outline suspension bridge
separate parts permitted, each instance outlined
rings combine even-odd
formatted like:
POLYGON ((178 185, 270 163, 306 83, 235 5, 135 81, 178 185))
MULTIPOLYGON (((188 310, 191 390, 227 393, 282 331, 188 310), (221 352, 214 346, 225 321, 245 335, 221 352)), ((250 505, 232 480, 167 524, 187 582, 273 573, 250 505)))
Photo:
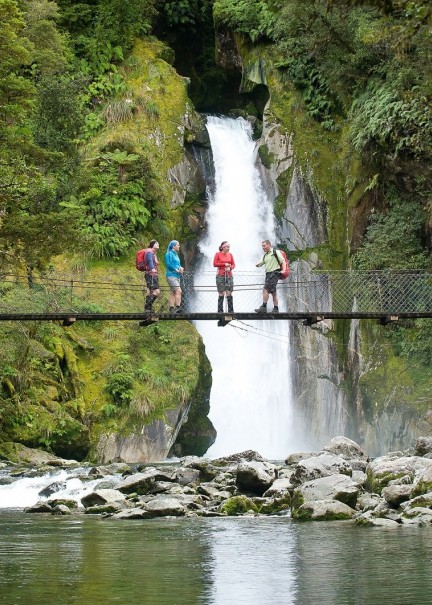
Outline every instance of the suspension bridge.
POLYGON ((145 286, 143 275, 135 273, 117 280, 115 274, 97 280, 84 272, 68 274, 53 271, 36 277, 16 274, 0 275, 0 321, 61 321, 65 325, 71 325, 79 320, 95 321, 106 320, 138 320, 142 326, 161 321, 198 320, 213 320, 224 326, 233 319, 246 320, 299 320, 309 326, 325 319, 376 319, 383 324, 406 318, 432 318, 432 274, 424 271, 310 271, 303 275, 295 272, 287 279, 278 283, 279 313, 272 312, 272 297, 270 296, 267 314, 259 314, 254 311, 261 305, 264 276, 262 272, 236 272, 233 296, 234 312, 216 313, 218 296, 213 272, 185 273, 182 279, 182 305, 179 313, 171 314, 168 309, 169 288, 164 277, 160 277, 161 292, 151 313, 144 311, 145 286))

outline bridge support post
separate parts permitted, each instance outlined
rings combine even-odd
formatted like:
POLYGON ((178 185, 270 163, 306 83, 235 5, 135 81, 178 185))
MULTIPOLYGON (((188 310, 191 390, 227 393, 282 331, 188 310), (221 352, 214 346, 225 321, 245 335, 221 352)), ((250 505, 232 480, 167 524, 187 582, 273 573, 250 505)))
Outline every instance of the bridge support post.
POLYGON ((304 326, 311 326, 319 322, 324 320, 326 318, 322 315, 314 315, 309 317, 302 322, 304 326))
POLYGON ((379 324, 382 325, 387 325, 392 322, 398 321, 399 319, 400 318, 396 315, 385 315, 387 316, 380 317, 379 320, 379 324))
POLYGON ((68 317, 63 320, 62 324, 64 327, 68 327, 72 325, 76 322, 76 317, 68 317))
POLYGON ((155 316, 151 316, 149 317, 148 317, 139 322, 139 326, 143 327, 147 327, 151 325, 155 324, 159 322, 159 318, 155 316))
POLYGON ((233 316, 229 315, 224 315, 223 318, 219 319, 217 323, 218 327, 224 327, 230 323, 233 319, 236 319, 233 316))

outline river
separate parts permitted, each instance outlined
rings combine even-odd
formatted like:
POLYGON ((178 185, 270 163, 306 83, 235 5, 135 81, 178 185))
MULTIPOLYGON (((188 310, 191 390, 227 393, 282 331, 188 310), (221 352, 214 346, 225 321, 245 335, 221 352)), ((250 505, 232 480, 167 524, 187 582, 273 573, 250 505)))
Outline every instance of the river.
POLYGON ((359 528, 348 522, 295 523, 288 518, 169 519, 142 521, 112 521, 81 514, 67 517, 27 514, 21 511, 1 510, 0 515, 0 604, 5 605, 195 605, 317 605, 423 605, 430 603, 432 591, 430 564, 432 552, 432 530, 403 527, 390 531, 374 528, 359 528))

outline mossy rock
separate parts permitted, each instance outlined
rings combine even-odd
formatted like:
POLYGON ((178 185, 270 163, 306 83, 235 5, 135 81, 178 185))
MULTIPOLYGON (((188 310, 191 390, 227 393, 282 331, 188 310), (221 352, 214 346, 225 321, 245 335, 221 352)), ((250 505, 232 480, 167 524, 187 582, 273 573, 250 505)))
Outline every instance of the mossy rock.
POLYGON ((258 154, 260 158, 263 165, 268 169, 270 169, 275 159, 275 158, 274 154, 270 152, 267 145, 263 143, 258 149, 258 154))
POLYGON ((268 515, 275 514, 289 510, 291 505, 291 497, 289 493, 286 494, 278 498, 274 498, 269 502, 265 503, 260 507, 259 512, 261 514, 266 514, 268 515))
POLYGON ((250 511, 257 513, 258 509, 257 505, 249 498, 245 496, 241 495, 242 496, 234 496, 230 498, 222 504, 220 508, 220 512, 225 513, 229 516, 232 516, 244 514, 250 511))
POLYGON ((411 499, 416 498, 414 497, 422 496, 429 493, 432 493, 432 481, 422 480, 420 480, 416 485, 411 494, 411 499))
POLYGON ((371 493, 380 494, 384 488, 388 486, 389 482, 395 480, 399 479, 407 475, 407 472, 402 472, 396 473, 392 472, 374 473, 368 468, 366 471, 367 478, 365 484, 365 489, 371 493))
POLYGON ((299 509, 304 503, 305 502, 303 494, 297 489, 295 489, 291 499, 291 510, 294 515, 295 511, 299 509))
POLYGON ((338 521, 351 519, 355 513, 355 511, 345 504, 338 501, 315 501, 305 503, 292 514, 293 519, 303 521, 338 521))

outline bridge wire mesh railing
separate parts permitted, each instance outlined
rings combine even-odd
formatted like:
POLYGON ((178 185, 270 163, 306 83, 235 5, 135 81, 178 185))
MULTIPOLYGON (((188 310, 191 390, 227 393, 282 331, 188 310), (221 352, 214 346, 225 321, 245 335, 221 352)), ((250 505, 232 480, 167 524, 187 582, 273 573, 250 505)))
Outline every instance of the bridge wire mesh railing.
MULTIPOLYGON (((347 314, 366 313, 389 315, 432 312, 432 274, 425 272, 363 272, 345 271, 323 272, 315 271, 301 277, 293 272, 287 280, 279 281, 277 288, 281 312, 322 314, 329 313, 347 314)), ((50 272, 30 279, 24 275, 8 274, 0 275, 0 314, 26 313, 39 314, 68 313, 143 313, 146 290, 143 274, 135 273, 122 279, 108 275, 102 279, 94 280, 82 273, 64 274, 57 272, 50 272)), ((216 313, 218 297, 214 272, 191 273, 187 271, 181 279, 183 294, 182 309, 188 313, 216 313)), ((264 276, 262 272, 238 272, 234 276, 233 300, 235 313, 249 313, 261 305, 264 276)), ((160 276, 160 295, 154 306, 154 312, 162 314, 168 313, 169 287, 164 276, 160 276)), ((268 306, 271 312, 272 304, 271 296, 268 306)), ((225 300, 224 311, 228 311, 225 300)))

